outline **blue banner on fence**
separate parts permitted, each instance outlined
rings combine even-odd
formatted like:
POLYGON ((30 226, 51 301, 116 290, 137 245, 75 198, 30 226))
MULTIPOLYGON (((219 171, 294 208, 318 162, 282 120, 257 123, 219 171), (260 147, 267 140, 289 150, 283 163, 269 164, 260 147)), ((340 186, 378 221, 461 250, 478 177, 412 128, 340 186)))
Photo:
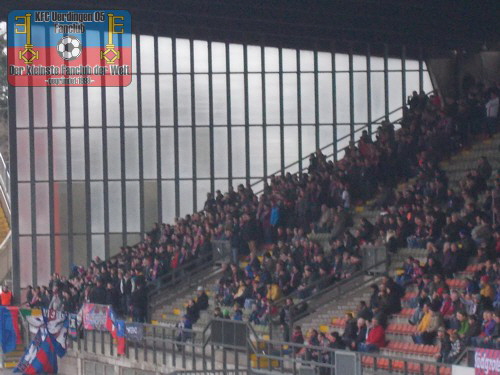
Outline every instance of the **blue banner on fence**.
POLYGON ((129 340, 136 341, 140 341, 143 339, 144 333, 144 329, 142 324, 136 323, 126 323, 125 326, 126 334, 126 338, 129 340))

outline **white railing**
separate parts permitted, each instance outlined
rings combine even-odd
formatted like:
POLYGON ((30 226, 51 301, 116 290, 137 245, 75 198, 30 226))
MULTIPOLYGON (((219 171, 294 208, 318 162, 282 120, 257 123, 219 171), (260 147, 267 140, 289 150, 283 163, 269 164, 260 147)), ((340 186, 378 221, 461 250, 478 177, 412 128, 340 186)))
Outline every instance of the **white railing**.
MULTIPOLYGON (((10 227, 11 219, 10 190, 10 173, 2 154, 0 152, 0 203, 10 227)), ((0 283, 4 284, 5 283, 9 284, 11 276, 10 277, 11 265, 11 232, 10 230, 6 236, 0 244, 0 283)))
POLYGON ((3 200, 6 204, 6 211, 5 213, 10 223, 10 190, 11 184, 10 177, 10 173, 2 154, 0 152, 0 184, 1 192, 3 195, 3 200))

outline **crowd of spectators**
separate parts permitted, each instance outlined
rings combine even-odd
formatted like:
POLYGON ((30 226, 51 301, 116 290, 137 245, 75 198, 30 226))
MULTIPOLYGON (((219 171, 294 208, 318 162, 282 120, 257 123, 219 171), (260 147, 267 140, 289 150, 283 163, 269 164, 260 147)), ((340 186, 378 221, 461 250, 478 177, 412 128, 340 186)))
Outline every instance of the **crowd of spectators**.
MULTIPOLYGON (((218 190, 214 195, 208 193, 203 211, 178 219, 172 224, 156 224, 140 244, 121 248, 119 254, 107 260, 94 259, 88 267, 74 267, 68 278, 54 273, 48 286, 29 288, 25 303, 31 307, 48 307, 75 313, 84 302, 110 304, 120 315, 132 317, 135 321, 146 321, 148 285, 177 268, 192 264, 203 263, 211 253, 211 240, 226 240, 231 244, 233 264, 225 264, 216 299, 219 305, 232 308, 236 317, 241 316, 240 311, 245 307, 252 310, 250 316, 253 322, 264 323, 277 311, 270 311, 272 302, 295 291, 302 299, 311 294, 314 290, 351 275, 359 268, 361 259, 360 246, 367 242, 375 242, 380 234, 390 238, 391 229, 397 233, 391 238, 410 240, 412 246, 418 246, 430 239, 435 240, 443 219, 432 221, 428 210, 444 202, 451 203, 450 221, 462 205, 469 205, 463 194, 474 197, 483 192, 485 186, 481 179, 487 171, 487 160, 483 172, 471 172, 466 192, 455 194, 446 189, 446 180, 436 163, 464 144, 467 140, 466 129, 472 117, 470 103, 452 102, 441 104, 439 97, 420 94, 413 97, 405 110, 400 130, 396 131, 394 125, 386 121, 376 130, 374 141, 365 130, 357 145, 352 141, 346 149, 343 159, 334 163, 318 151, 310 156, 308 173, 277 175, 271 176, 261 195, 257 196, 249 185, 240 185, 224 194, 218 190), (375 197, 375 205, 387 208, 388 214, 374 226, 367 220, 351 234, 347 229, 352 223, 350 209, 356 203, 375 197), (332 233, 332 251, 326 254, 318 244, 307 238, 310 232, 332 233), (396 182, 416 175, 418 183, 398 197, 392 194, 396 182), (238 262, 242 256, 248 256, 248 265, 241 269, 238 262), (262 244, 266 245, 262 260, 258 256, 262 244), (399 208, 391 212, 389 207, 394 204, 399 208)), ((281 322, 285 325, 294 308, 291 313, 279 312, 281 322)), ((483 226, 489 225, 487 216, 474 217, 483 226)), ((479 237, 488 235, 486 228, 478 228, 475 232, 479 237)))
MULTIPOLYGON (((354 237, 362 243, 385 244, 393 254, 401 247, 426 248, 427 256, 425 264, 409 255, 396 280, 384 276, 381 285, 373 284, 369 303, 361 301, 355 314, 347 313, 345 329, 341 336, 336 332, 325 334, 312 330, 304 336, 300 328, 296 326, 291 341, 298 343, 363 351, 376 351, 386 345, 385 334, 388 318, 401 312, 401 302, 406 289, 415 285, 418 291, 417 296, 408 302, 415 309, 409 321, 418 330, 413 336, 414 343, 440 346, 435 358, 439 362, 452 363, 457 360, 466 346, 500 349, 500 265, 497 260, 500 250, 500 228, 497 221, 500 210, 500 190, 500 175, 494 175, 488 159, 482 156, 475 167, 469 171, 454 189, 448 186, 448 178, 436 163, 446 158, 455 149, 467 145, 469 135, 490 136, 497 130, 498 100, 497 89, 485 90, 481 85, 472 87, 466 99, 458 102, 449 101, 442 107, 432 99, 416 94, 410 100, 410 110, 403 121, 402 129, 395 134, 393 165, 401 176, 414 177, 405 189, 399 192, 383 192, 373 206, 382 209, 382 214, 373 225, 365 219, 354 232, 354 237), (466 280, 466 290, 453 289, 453 282, 447 283, 447 279, 453 279, 471 263, 475 270, 466 280), (486 113, 481 109, 486 101, 486 113), (496 104, 496 111, 491 110, 496 104)), ((321 362, 321 351, 303 349, 301 354, 321 362)), ((321 228, 321 220, 316 224, 321 228)))

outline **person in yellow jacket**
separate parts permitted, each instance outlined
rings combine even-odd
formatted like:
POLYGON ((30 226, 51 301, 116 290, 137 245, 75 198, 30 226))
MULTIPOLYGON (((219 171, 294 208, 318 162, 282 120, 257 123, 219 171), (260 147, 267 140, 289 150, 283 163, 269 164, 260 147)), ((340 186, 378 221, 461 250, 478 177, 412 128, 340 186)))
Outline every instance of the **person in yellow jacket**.
POLYGON ((281 298, 281 291, 278 284, 268 284, 267 287, 267 292, 266 296, 269 301, 275 301, 281 298))
POLYGON ((434 311, 430 303, 426 303, 423 308, 424 314, 420 322, 417 327, 418 333, 412 336, 414 342, 418 344, 432 345, 436 337, 438 329, 444 326, 443 318, 439 312, 440 311, 434 311))
POLYGON ((489 277, 485 275, 481 277, 480 282, 480 295, 484 297, 490 299, 492 302, 495 296, 495 292, 494 290, 489 283, 489 277))

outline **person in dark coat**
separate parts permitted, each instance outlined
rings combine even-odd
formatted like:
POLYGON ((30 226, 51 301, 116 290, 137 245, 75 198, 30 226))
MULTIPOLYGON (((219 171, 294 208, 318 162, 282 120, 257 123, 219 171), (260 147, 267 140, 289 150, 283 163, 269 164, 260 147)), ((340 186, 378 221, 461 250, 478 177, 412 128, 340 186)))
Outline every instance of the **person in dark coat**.
POLYGON ((105 305, 106 303, 106 291, 102 284, 102 282, 99 278, 96 282, 96 284, 92 290, 90 296, 90 302, 92 303, 105 305))
POLYGON ((356 336, 357 329, 357 325, 356 321, 353 316, 352 313, 346 313, 346 316, 347 320, 345 326, 344 332, 342 336, 343 342, 348 346, 355 340, 356 336))
POLYGON ((209 300, 208 296, 203 288, 204 287, 199 286, 197 289, 196 307, 199 311, 203 311, 208 309, 209 305, 209 300))
POLYGON ((194 324, 198 321, 200 316, 200 312, 196 305, 196 303, 193 299, 188 301, 188 304, 186 308, 186 314, 189 320, 192 324, 194 324))
POLYGON ((118 312, 120 308, 120 297, 118 289, 115 287, 111 281, 110 280, 107 284, 106 291, 106 304, 111 306, 115 312, 118 312))
POLYGON ((132 315, 135 322, 145 322, 147 313, 147 294, 144 288, 142 283, 138 283, 135 290, 132 294, 130 299, 132 315))
POLYGON ((367 331, 367 327, 366 322, 363 318, 359 318, 357 321, 357 329, 356 336, 355 340, 351 342, 350 347, 350 349, 354 351, 358 350, 360 344, 365 342, 366 341, 367 331))

